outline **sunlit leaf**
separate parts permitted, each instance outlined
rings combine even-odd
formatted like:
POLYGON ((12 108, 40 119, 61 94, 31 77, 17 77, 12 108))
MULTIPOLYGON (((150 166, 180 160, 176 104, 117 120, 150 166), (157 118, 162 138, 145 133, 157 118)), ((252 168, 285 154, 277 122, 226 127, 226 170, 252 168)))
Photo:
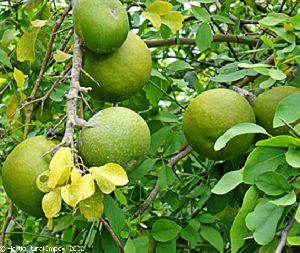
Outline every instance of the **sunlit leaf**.
POLYGON ((4 64, 10 68, 12 68, 12 67, 9 56, 8 55, 5 51, 0 48, 0 62, 4 64))
POLYGON ((55 154, 51 160, 49 167, 50 172, 49 173, 48 187, 50 188, 54 188, 58 185, 63 185, 68 179, 70 175, 72 166, 72 158, 71 149, 67 147, 61 147, 55 154))
POLYGON ((35 47, 37 36, 39 32, 39 28, 35 28, 33 31, 29 32, 24 32, 17 45, 17 60, 21 62, 25 61, 27 60, 32 62, 36 59, 35 54, 35 47))
POLYGON ((54 58, 56 62, 63 62, 73 57, 71 56, 73 55, 64 52, 60 50, 58 50, 54 53, 53 58, 54 58))
POLYGON ((48 21, 46 20, 41 20, 37 19, 31 22, 31 24, 35 27, 42 27, 46 25, 48 21))
POLYGON ((147 13, 148 12, 154 13, 160 15, 164 15, 170 12, 172 8, 172 4, 165 1, 156 1, 148 5, 148 7, 146 9, 147 13))
POLYGON ((15 94, 11 96, 8 102, 8 104, 6 110, 6 114, 8 118, 12 118, 14 116, 19 104, 17 96, 15 94))
POLYGON ((14 68, 13 76, 17 84, 17 87, 21 89, 23 86, 25 82, 25 77, 22 71, 21 71, 16 68, 14 68))
POLYGON ((36 182, 36 184, 39 190, 46 193, 51 191, 51 189, 47 186, 47 182, 49 177, 49 170, 47 170, 43 172, 37 177, 36 182))
POLYGON ((82 214, 89 222, 98 221, 102 215, 104 209, 103 200, 103 195, 99 190, 95 192, 91 197, 81 201, 79 204, 79 207, 80 211, 82 214))
POLYGON ((20 32, 13 29, 8 29, 6 30, 5 30, 2 36, 1 43, 4 47, 7 47, 10 42, 14 39, 16 38, 19 33, 20 32))
POLYGON ((94 177, 90 174, 86 174, 88 175, 85 175, 81 178, 80 185, 82 193, 82 200, 86 199, 92 196, 95 192, 95 186, 94 177))
POLYGON ((176 11, 170 11, 169 13, 162 16, 161 17, 161 22, 166 25, 173 31, 177 31, 181 29, 183 25, 184 17, 182 14, 176 11))
POLYGON ((102 192, 106 194, 110 194, 111 192, 115 190, 115 185, 110 181, 101 175, 97 173, 93 173, 94 178, 98 186, 102 192))
POLYGON ((148 12, 144 11, 142 14, 142 16, 146 19, 147 19, 152 23, 155 28, 159 29, 161 25, 162 19, 161 21, 161 16, 155 13, 148 12))
POLYGON ((42 208, 46 217, 49 219, 52 218, 60 211, 61 207, 62 200, 60 191, 58 190, 54 191, 52 191, 44 195, 43 199, 42 200, 42 208))
POLYGON ((80 171, 78 169, 74 168, 71 173, 71 176, 70 174, 72 184, 79 184, 81 181, 82 176, 81 175, 80 171))
POLYGON ((63 199, 65 203, 74 208, 80 202, 82 198, 82 193, 80 185, 66 185, 61 188, 61 193, 62 199, 63 199))

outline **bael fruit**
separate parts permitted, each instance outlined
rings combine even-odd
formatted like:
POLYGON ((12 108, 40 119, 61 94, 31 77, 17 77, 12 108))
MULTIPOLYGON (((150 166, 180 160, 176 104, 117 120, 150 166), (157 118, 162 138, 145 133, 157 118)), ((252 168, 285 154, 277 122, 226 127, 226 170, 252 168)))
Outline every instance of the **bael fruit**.
POLYGON ((17 207, 29 214, 36 217, 44 217, 41 203, 44 194, 36 187, 36 179, 39 174, 48 169, 49 164, 51 159, 50 155, 42 157, 45 153, 55 146, 55 142, 47 140, 45 136, 37 136, 26 140, 19 144, 15 148, 8 156, 4 164, 2 172, 3 184, 5 190, 10 199, 15 203, 17 207))
POLYGON ((281 87, 276 87, 270 90, 266 91, 258 96, 253 105, 253 107, 256 117, 257 123, 263 127, 271 134, 275 136, 278 135, 282 135, 289 134, 289 129, 285 126, 277 128, 273 128, 273 120, 276 110, 276 108, 280 101, 289 95, 296 92, 300 91, 300 89, 295 87, 289 86, 279 86, 281 87))
POLYGON ((97 55, 87 51, 84 59, 83 66, 84 70, 98 82, 102 86, 100 86, 84 74, 81 75, 81 84, 84 86, 88 86, 92 87, 91 96, 97 99, 110 102, 117 102, 126 99, 130 97, 144 86, 148 80, 150 76, 152 65, 151 53, 144 42, 140 38, 140 37, 130 32, 124 45, 113 53, 108 55, 97 55))
POLYGON ((86 166, 100 166, 110 162, 119 163, 128 172, 132 171, 136 166, 140 164, 147 154, 150 144, 150 133, 146 122, 138 114, 131 110, 123 107, 112 107, 100 111, 92 117, 89 121, 89 123, 95 126, 91 128, 86 128, 82 130, 79 137, 78 148, 80 154, 86 166))
POLYGON ((76 1, 73 11, 73 20, 75 32, 88 49, 96 53, 100 53, 104 54, 111 53, 122 45, 126 39, 129 29, 128 17, 126 11, 119 0, 77 0, 76 1))
POLYGON ((183 129, 188 142, 195 151, 204 156, 214 159, 230 160, 243 154, 249 147, 252 143, 254 138, 253 134, 240 135, 230 140, 226 147, 219 151, 214 151, 214 145, 217 139, 230 128, 239 123, 246 122, 255 123, 255 117, 252 109, 246 99, 245 99, 235 92, 227 89, 214 89, 202 93, 192 100, 185 113, 183 120, 183 129))

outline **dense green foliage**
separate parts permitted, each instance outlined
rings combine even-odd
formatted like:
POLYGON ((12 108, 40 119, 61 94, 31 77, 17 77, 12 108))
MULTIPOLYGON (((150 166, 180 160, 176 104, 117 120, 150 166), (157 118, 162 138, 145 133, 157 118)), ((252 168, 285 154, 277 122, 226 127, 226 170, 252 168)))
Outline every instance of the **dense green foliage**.
MULTIPOLYGON (((181 151, 185 151, 187 145, 182 128, 182 119, 191 98, 204 91, 220 87, 233 89, 253 102, 253 96, 276 86, 288 85, 300 88, 300 20, 299 1, 209 0, 190 1, 186 0, 169 0, 172 10, 166 5, 159 11, 148 7, 153 1, 148 0, 134 1, 122 1, 128 13, 131 30, 142 38, 151 50, 153 65, 150 79, 144 87, 128 99, 117 104, 137 112, 148 124, 151 134, 151 145, 147 156, 138 168, 129 174, 129 184, 104 197, 104 217, 124 247, 126 253, 145 253, 149 252, 166 253, 201 252, 205 253, 224 252, 274 252, 282 236, 287 236, 285 252, 298 252, 300 243, 300 210, 299 206, 300 172, 300 126, 296 125, 288 134, 271 137, 259 126, 252 124, 237 125, 220 138, 215 145, 215 149, 222 147, 232 138, 240 134, 259 133, 257 140, 244 155, 229 161, 207 159, 194 151, 174 163, 173 158, 181 151), (153 189, 158 189, 158 193, 143 212, 138 212, 153 189), (182 28, 180 12, 185 17, 182 28)), ((72 10, 61 20, 62 14, 69 1, 55 0, 0 1, 0 170, 12 149, 23 140, 24 131, 30 137, 43 134, 60 141, 65 131, 66 100, 65 95, 69 91, 73 49, 72 10)), ((76 210, 66 206, 54 220, 52 232, 47 229, 45 219, 36 219, 14 208, 12 220, 6 220, 9 215, 9 200, 5 192, 0 190, 0 224, 6 229, 5 246, 60 246, 65 248, 65 252, 89 252, 118 253, 118 246, 101 221, 90 223, 76 210)), ((282 100, 278 106, 273 123, 275 127, 295 122, 300 119, 300 93, 296 92, 282 100)), ((95 100, 87 94, 80 94, 78 114, 87 120, 98 111, 116 105, 95 100)), ((75 138, 77 142, 79 131, 75 131, 75 138)))

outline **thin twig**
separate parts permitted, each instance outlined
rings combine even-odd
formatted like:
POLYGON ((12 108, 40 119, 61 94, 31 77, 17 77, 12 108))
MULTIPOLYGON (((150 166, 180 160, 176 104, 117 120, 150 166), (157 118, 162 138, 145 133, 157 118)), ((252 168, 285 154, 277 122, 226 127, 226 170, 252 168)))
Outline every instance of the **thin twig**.
MULTIPOLYGON (((145 201, 143 202, 134 214, 134 216, 138 216, 142 214, 148 207, 156 197, 159 191, 159 189, 158 184, 156 184, 145 201)), ((177 162, 178 162, 189 154, 192 150, 191 146, 187 145, 186 147, 179 152, 173 157, 168 160, 168 166, 171 168, 173 168, 177 162)))
POLYGON ((13 215, 13 211, 14 207, 12 201, 10 201, 10 204, 8 214, 6 218, 1 231, 0 246, 3 246, 4 244, 5 239, 6 231, 10 222, 12 219, 13 215))
MULTIPOLYGON (((40 86, 49 61, 52 53, 52 50, 54 42, 56 35, 56 33, 60 27, 64 20, 67 15, 71 9, 71 4, 64 9, 64 10, 62 14, 56 23, 54 27, 50 38, 47 47, 46 53, 42 63, 40 71, 37 79, 31 92, 30 96, 30 100, 33 100, 40 86)), ((26 139, 28 134, 30 121, 34 107, 34 104, 32 104, 28 106, 26 113, 25 124, 23 138, 26 139)))
POLYGON ((107 221, 102 217, 100 219, 103 225, 108 231, 113 239, 115 241, 119 248, 120 252, 124 252, 124 248, 122 244, 117 236, 112 229, 107 221))
MULTIPOLYGON (((297 210, 296 210, 294 214, 290 217, 288 224, 285 229, 281 232, 281 238, 279 243, 276 249, 275 253, 281 253, 283 250, 286 244, 287 239, 289 230, 291 229, 295 221, 295 217, 297 210)), ((300 203, 299 203, 297 208, 300 208, 300 203)))
POLYGON ((283 119, 280 120, 284 123, 284 125, 290 129, 298 138, 300 138, 300 134, 293 126, 283 119))
MULTIPOLYGON (((149 48, 156 47, 166 46, 175 45, 180 45, 184 44, 189 45, 196 45, 196 41, 195 39, 185 38, 181 37, 183 38, 173 38, 166 40, 161 39, 155 40, 145 40, 145 42, 149 48)), ((243 44, 254 46, 257 44, 257 39, 255 39, 249 40, 244 37, 246 36, 240 36, 229 34, 223 35, 225 34, 218 34, 213 36, 213 41, 211 42, 229 42, 243 44)))

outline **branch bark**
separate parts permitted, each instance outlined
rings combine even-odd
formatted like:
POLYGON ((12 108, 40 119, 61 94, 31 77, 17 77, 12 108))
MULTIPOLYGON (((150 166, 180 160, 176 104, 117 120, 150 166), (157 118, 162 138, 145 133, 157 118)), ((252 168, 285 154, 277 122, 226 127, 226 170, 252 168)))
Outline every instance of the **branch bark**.
POLYGON ((3 246, 4 244, 6 233, 6 231, 10 222, 12 219, 13 215, 13 211, 14 207, 12 201, 10 201, 10 205, 9 209, 8 214, 5 220, 1 231, 0 246, 3 246))
MULTIPOLYGON (((137 216, 142 214, 148 207, 151 203, 156 197, 159 191, 159 189, 158 184, 156 184, 145 201, 142 203, 138 209, 134 214, 134 216, 137 216)), ((174 156, 168 160, 168 166, 171 168, 173 168, 177 162, 178 162, 189 154, 192 150, 191 146, 188 145, 186 146, 174 156)))
MULTIPOLYGON (((149 48, 156 47, 166 46, 175 45, 185 45, 183 44, 190 45, 196 45, 196 41, 195 39, 185 38, 171 38, 173 39, 163 40, 164 39, 158 40, 145 40, 145 42, 149 48)), ((219 34, 213 36, 213 42, 229 42, 243 44, 251 46, 255 46, 256 45, 258 40, 256 39, 249 40, 244 37, 246 36, 240 36, 228 34, 219 34)))

